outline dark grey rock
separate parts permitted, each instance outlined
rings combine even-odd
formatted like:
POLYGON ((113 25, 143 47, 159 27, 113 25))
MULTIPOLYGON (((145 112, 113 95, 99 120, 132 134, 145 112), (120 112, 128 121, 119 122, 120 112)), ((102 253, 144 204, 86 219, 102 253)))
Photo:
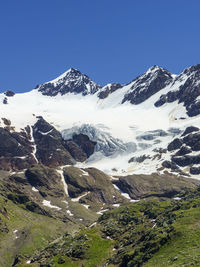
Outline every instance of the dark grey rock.
POLYGON ((103 90, 99 92, 98 96, 100 99, 104 99, 110 94, 123 87, 122 86, 122 85, 118 83, 114 83, 109 85, 104 87, 103 90))
POLYGON ((167 148, 169 152, 170 151, 177 150, 178 149, 182 146, 183 142, 181 139, 177 138, 175 139, 169 144, 167 148))
POLYGON ((15 93, 13 91, 9 90, 4 93, 7 97, 11 97, 15 95, 15 93))
POLYGON ((182 136, 184 136, 190 133, 199 131, 199 128, 194 126, 189 126, 191 127, 187 127, 183 133, 182 136))
POLYGON ((195 175, 196 173, 196 175, 200 174, 200 167, 191 167, 190 170, 190 174, 195 175))
POLYGON ((185 146, 182 146, 178 152, 176 152, 175 156, 180 156, 188 154, 192 152, 192 151, 189 147, 185 146))

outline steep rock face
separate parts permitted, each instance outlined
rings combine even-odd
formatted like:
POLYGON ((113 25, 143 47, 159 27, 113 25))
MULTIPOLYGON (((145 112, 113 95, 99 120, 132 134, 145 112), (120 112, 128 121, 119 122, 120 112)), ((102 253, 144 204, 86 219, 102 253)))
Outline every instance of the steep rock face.
POLYGON ((79 71, 73 68, 72 68, 54 80, 51 81, 43 84, 35 88, 39 91, 44 95, 53 96, 57 95, 59 93, 62 95, 69 93, 80 94, 84 95, 93 94, 97 92, 101 87, 101 86, 92 81, 89 77, 83 74, 79 71))
POLYGON ((35 163, 36 163, 36 161, 32 153, 33 151, 33 145, 31 141, 30 142, 30 137, 28 133, 28 127, 27 130, 23 130, 20 132, 15 132, 11 131, 12 127, 8 124, 5 128, 1 127, 0 128, 0 168, 4 170, 18 170, 26 168, 31 165, 35 163))
POLYGON ((122 103, 128 101, 132 104, 139 104, 143 102, 150 97, 162 89, 167 85, 173 80, 172 74, 170 73, 166 70, 157 66, 154 66, 151 68, 145 73, 141 76, 140 76, 133 81, 133 84, 130 89, 123 98, 122 103))
POLYGON ((65 148, 69 151, 72 156, 76 161, 83 162, 87 159, 87 154, 80 148, 78 144, 77 145, 74 141, 70 140, 67 140, 69 141, 65 141, 64 144, 65 148))
POLYGON ((109 176, 99 170, 95 168, 79 169, 75 167, 65 167, 64 170, 64 176, 65 180, 68 185, 69 196, 73 198, 77 197, 85 193, 87 194, 85 198, 87 201, 96 203, 100 202, 109 203, 116 203, 121 202, 125 199, 120 195, 119 191, 114 188, 109 176))
POLYGON ((115 184, 124 192, 128 194, 131 198, 135 199, 148 197, 152 196, 163 197, 171 197, 179 193, 184 191, 187 188, 194 188, 195 186, 193 182, 186 180, 188 179, 179 178, 168 176, 167 175, 161 176, 157 174, 154 174, 150 175, 131 175, 123 177, 120 177, 119 180, 114 181, 115 184))
POLYGON ((177 76, 172 85, 172 90, 170 91, 166 94, 161 95, 160 98, 155 104, 156 107, 159 107, 166 103, 170 103, 175 101, 178 100, 178 103, 183 103, 186 108, 188 116, 195 116, 199 114, 200 114, 200 102, 198 98, 200 95, 200 82, 199 84, 200 76, 200 64, 196 65, 186 69, 178 76, 177 76), (177 83, 178 87, 175 87, 177 83))
POLYGON ((88 158, 94 153, 96 142, 91 141, 87 135, 83 134, 73 134, 72 139, 70 140, 65 141, 65 146, 68 150, 75 160, 82 162, 86 160, 88 158))
POLYGON ((100 99, 104 99, 108 97, 111 94, 117 90, 123 87, 121 84, 117 83, 111 83, 113 84, 109 84, 105 86, 104 86, 98 94, 98 96, 100 99))
POLYGON ((47 166, 53 167, 62 165, 73 164, 77 161, 85 161, 94 152, 95 142, 91 141, 88 136, 80 134, 74 136, 72 140, 66 141, 63 139, 61 133, 58 131, 50 124, 41 117, 38 117, 38 121, 31 128, 29 125, 19 132, 15 132, 15 128, 11 124, 10 120, 3 118, 2 119, 4 127, 0 127, 0 168, 7 171, 11 170, 15 171, 28 168, 32 165, 37 163, 41 163, 47 166))
POLYGON ((87 158, 91 156, 94 152, 95 148, 95 146, 97 143, 90 140, 88 136, 83 134, 74 134, 73 137, 73 141, 86 153, 87 157, 87 158))
POLYGON ((64 165, 68 164, 72 164, 75 162, 71 155, 70 154, 66 149, 64 146, 63 140, 61 134, 51 125, 47 122, 46 122, 41 116, 33 127, 33 136, 35 141, 36 147, 36 155, 39 162, 45 165, 53 167, 54 166, 64 165))

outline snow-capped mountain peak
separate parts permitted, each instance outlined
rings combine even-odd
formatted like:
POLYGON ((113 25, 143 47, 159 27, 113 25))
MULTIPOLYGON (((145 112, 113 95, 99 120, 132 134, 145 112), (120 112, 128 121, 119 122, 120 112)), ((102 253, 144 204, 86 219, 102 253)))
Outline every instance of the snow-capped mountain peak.
POLYGON ((173 81, 174 77, 175 76, 166 70, 156 65, 155 65, 150 68, 142 75, 138 77, 130 83, 130 87, 123 99, 122 102, 123 103, 129 100, 131 104, 139 104, 141 103, 165 87, 170 83, 173 81))
POLYGON ((71 68, 65 72, 55 79, 45 83, 36 88, 36 89, 44 95, 53 96, 57 95, 59 93, 62 95, 69 93, 79 94, 80 93, 83 95, 93 94, 97 92, 97 91, 102 87, 90 79, 87 75, 83 74, 78 70, 74 68, 71 68))

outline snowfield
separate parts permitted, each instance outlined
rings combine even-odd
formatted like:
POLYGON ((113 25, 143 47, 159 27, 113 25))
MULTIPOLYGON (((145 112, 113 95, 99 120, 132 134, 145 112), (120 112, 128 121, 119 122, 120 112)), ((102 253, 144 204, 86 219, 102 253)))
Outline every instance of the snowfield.
MULTIPOLYGON (((113 175, 120 174, 141 173, 151 173, 156 171, 159 166, 159 160, 156 161, 151 159, 146 160, 142 163, 127 163, 132 156, 148 155, 152 156, 156 153, 151 151, 157 147, 165 148, 175 135, 169 133, 169 128, 177 128, 183 131, 186 127, 191 125, 200 126, 200 121, 199 116, 193 117, 188 117, 184 106, 176 101, 172 103, 168 103, 158 108, 153 105, 161 95, 177 88, 188 78, 184 76, 178 80, 174 74, 174 81, 139 105, 133 105, 128 102, 121 104, 123 97, 130 89, 134 85, 134 81, 110 94, 106 99, 98 99, 98 91, 94 94, 83 95, 81 94, 68 93, 64 95, 58 94, 55 96, 47 96, 35 89, 27 93, 16 94, 12 97, 7 97, 9 104, 3 104, 4 94, 0 94, 0 98, 1 118, 6 118, 11 120, 11 124, 17 132, 28 125, 33 126, 37 120, 37 116, 41 116, 62 133, 64 138, 73 134, 73 129, 77 134, 84 125, 89 125, 92 129, 97 129, 96 135, 93 139, 101 140, 102 144, 107 143, 109 147, 112 142, 116 143, 112 140, 117 140, 118 144, 126 147, 125 153, 122 153, 106 155, 102 149, 97 149, 95 154, 86 162, 77 165, 81 167, 93 166, 113 175), (163 137, 157 137, 152 140, 139 140, 138 137, 159 129, 166 131, 167 135, 163 137), (132 148, 126 145, 130 142, 134 144, 132 148)), ((65 78, 64 74, 51 82, 57 85, 65 78)), ((0 120, 0 126, 5 126, 3 120, 0 120)), ((166 159, 170 156, 166 153, 166 159)))

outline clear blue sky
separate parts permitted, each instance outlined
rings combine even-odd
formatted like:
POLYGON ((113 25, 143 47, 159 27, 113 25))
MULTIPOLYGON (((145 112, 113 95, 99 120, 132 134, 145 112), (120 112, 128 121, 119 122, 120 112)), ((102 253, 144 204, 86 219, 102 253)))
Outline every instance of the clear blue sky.
POLYGON ((19 92, 29 91, 37 85, 56 77, 71 67, 79 69, 101 85, 111 82, 127 83, 153 65, 159 65, 174 73, 179 73, 185 68, 200 62, 200 0, 170 0, 166 1, 158 0, 61 0, 1 0, 0 5, 0 92, 10 89, 19 92))

